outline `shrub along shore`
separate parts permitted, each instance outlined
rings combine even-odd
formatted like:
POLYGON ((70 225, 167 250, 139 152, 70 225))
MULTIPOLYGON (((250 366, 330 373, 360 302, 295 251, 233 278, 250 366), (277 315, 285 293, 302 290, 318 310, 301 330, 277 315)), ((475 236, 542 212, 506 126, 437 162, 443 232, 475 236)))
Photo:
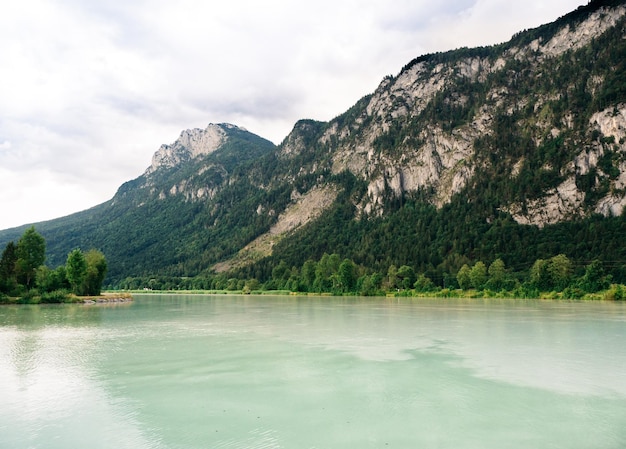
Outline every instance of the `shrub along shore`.
POLYGON ((31 304, 84 304, 88 305, 97 304, 116 304, 132 302, 134 298, 130 292, 110 292, 95 296, 77 296, 73 294, 60 292, 56 291, 53 295, 39 295, 15 297, 4 296, 0 297, 0 305, 31 304))
POLYGON ((282 261, 272 268, 270 279, 247 278, 244 273, 209 273, 192 277, 159 276, 127 278, 113 288, 123 291, 147 292, 156 291, 218 293, 329 295, 435 297, 494 298, 617 300, 626 300, 626 285, 614 283, 611 274, 607 274, 602 263, 596 259, 584 265, 577 265, 562 253, 549 259, 538 259, 526 272, 515 272, 507 268, 500 258, 488 264, 478 261, 473 264, 464 263, 457 269, 439 276, 432 272, 417 272, 413 267, 405 265, 398 267, 392 265, 384 272, 378 272, 359 265, 349 259, 342 259, 336 254, 324 254, 320 260, 307 260, 301 267, 290 267, 282 261))
POLYGON ((419 292, 414 289, 383 292, 377 295, 362 295, 357 292, 348 293, 318 292, 301 292, 286 290, 191 290, 178 290, 174 289, 166 290, 133 290, 123 291, 122 294, 141 295, 175 294, 188 295, 251 295, 309 297, 357 296, 407 298, 443 298, 492 299, 526 299, 549 300, 580 301, 620 301, 625 299, 626 285, 612 285, 610 289, 598 292, 585 294, 576 298, 569 297, 560 292, 542 292, 535 296, 522 296, 506 291, 495 292, 490 290, 437 289, 430 292, 419 292))
POLYGON ((26 303, 30 304, 47 303, 74 303, 84 301, 86 297, 106 298, 101 295, 102 285, 107 269, 107 263, 105 257, 100 251, 93 249, 83 253, 78 247, 68 254, 66 263, 54 269, 49 268, 44 264, 45 258, 45 239, 35 231, 35 227, 29 227, 20 238, 17 243, 9 242, 4 249, 0 258, 0 303, 26 303))

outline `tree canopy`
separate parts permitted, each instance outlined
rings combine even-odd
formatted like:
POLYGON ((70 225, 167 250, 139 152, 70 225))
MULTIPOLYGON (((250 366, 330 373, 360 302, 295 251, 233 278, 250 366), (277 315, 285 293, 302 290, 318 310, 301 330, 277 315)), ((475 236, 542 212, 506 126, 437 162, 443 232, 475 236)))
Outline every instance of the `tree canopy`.
POLYGON ((78 249, 73 250, 69 253, 65 264, 52 269, 44 265, 46 243, 44 238, 33 227, 29 227, 15 244, 12 240, 7 243, 0 258, 0 300, 6 301, 6 297, 17 297, 29 302, 62 302, 69 299, 69 292, 79 296, 100 294, 107 268, 106 258, 102 252, 92 249, 85 253, 78 249))

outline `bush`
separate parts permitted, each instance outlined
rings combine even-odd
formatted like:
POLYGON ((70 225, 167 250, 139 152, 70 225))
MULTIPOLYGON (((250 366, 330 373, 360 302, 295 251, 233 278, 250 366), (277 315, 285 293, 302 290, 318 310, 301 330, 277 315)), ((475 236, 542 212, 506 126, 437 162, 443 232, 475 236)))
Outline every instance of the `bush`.
POLYGON ((559 299, 559 295, 558 292, 554 291, 551 291, 547 292, 542 292, 540 296, 540 299, 551 300, 555 300, 559 299))
POLYGON ((69 298, 69 293, 65 290, 54 290, 56 291, 41 293, 41 303, 46 303, 50 304, 66 302, 69 298))
POLYGON ((538 289, 529 283, 524 283, 516 288, 513 292, 513 296, 524 299, 536 299, 540 297, 540 293, 538 289))
POLYGON ((581 299, 585 296, 585 292, 581 289, 577 287, 568 287, 563 290, 562 297, 565 299, 581 299))
POLYGON ((605 292, 604 298, 605 300, 616 301, 624 300, 625 298, 625 294, 623 286, 619 284, 615 284, 611 285, 610 289, 605 292))
POLYGON ((39 303, 41 299, 40 292, 36 289, 30 289, 22 294, 16 303, 21 304, 37 304, 39 303))

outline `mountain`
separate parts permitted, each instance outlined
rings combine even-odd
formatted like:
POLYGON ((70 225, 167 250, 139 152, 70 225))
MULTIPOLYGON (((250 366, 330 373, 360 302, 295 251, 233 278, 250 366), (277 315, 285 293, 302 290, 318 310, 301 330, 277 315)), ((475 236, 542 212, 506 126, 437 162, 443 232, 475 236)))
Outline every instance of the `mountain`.
MULTIPOLYGON (((553 24, 518 35, 507 44, 496 47, 461 50, 418 58, 407 65, 397 77, 386 79, 372 96, 363 101, 347 114, 331 122, 318 138, 318 143, 332 142, 331 170, 336 173, 346 170, 368 183, 367 195, 358 206, 363 213, 381 212, 386 192, 399 198, 406 193, 429 189, 429 201, 438 207, 450 202, 454 194, 478 189, 482 195, 492 194, 477 184, 496 184, 499 209, 509 212, 518 223, 544 225, 587 216, 592 213, 619 215, 626 202, 624 191, 626 176, 622 155, 624 149, 626 106, 622 101, 625 84, 624 61, 624 2, 594 2, 553 24), (615 7, 599 7, 609 3, 615 7)), ((299 151, 287 146, 285 153, 299 151)))
MULTIPOLYGON (((276 147, 273 143, 236 126, 228 124, 211 124, 205 129, 184 130, 174 144, 161 146, 154 155, 152 163, 141 176, 122 185, 111 200, 85 211, 65 217, 36 224, 36 229, 45 237, 47 244, 47 265, 54 266, 62 264, 71 248, 99 248, 109 260, 109 279, 116 281, 127 275, 147 275, 169 269, 180 275, 203 264, 202 252, 210 245, 218 258, 223 254, 232 254, 253 229, 265 229, 269 225, 244 215, 240 209, 230 207, 238 195, 254 197, 254 188, 243 179, 259 158, 274 151, 276 147), (190 260, 189 255, 198 256, 198 260, 190 260), (236 233, 226 236, 236 228, 236 233)), ((17 240, 24 230, 25 226, 0 232, 0 241, 17 240)))
MULTIPOLYGON (((328 123, 301 119, 278 147, 233 125, 209 125, 208 129, 184 131, 174 144, 161 146, 144 175, 121 186, 112 200, 87 211, 35 225, 48 241, 48 264, 59 264, 73 247, 97 247, 108 256, 112 285, 129 276, 194 276, 211 272, 229 272, 231 276, 267 279, 280 261, 299 268, 308 258, 318 259, 325 253, 336 253, 370 269, 384 271, 391 265, 409 265, 442 283, 466 262, 501 258, 514 270, 527 270, 535 260, 563 253, 580 265, 600 258, 616 280, 626 281, 626 218, 622 212, 626 202, 626 1, 593 1, 550 24, 516 34, 509 42, 490 47, 468 48, 421 56, 408 63, 397 76, 386 77, 374 92, 328 123)), ((23 227, 0 232, 0 245, 19 236, 23 227)))

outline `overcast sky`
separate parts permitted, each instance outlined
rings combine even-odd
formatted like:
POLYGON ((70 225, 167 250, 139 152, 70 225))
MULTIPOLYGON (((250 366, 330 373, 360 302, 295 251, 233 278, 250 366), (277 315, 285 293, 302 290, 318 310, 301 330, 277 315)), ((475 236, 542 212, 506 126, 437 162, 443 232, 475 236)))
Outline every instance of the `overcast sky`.
POLYGON ((506 41, 516 32, 550 22, 583 4, 586 0, 456 0, 436 2, 429 0, 318 0, 314 2, 233 0, 224 1, 198 0, 9 0, 3 3, 0 19, 0 229, 55 218, 92 207, 111 198, 121 184, 142 174, 161 144, 174 142, 183 129, 204 128, 210 123, 230 122, 279 144, 299 118, 329 120, 345 111, 364 95, 372 93, 385 75, 396 75, 405 64, 419 55, 466 46, 490 45, 506 41))

